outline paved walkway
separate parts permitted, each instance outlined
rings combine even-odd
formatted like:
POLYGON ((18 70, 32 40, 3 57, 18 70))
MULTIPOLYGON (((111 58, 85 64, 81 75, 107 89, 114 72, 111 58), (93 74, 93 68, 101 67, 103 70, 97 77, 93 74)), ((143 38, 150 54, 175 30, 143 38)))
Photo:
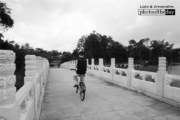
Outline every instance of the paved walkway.
POLYGON ((43 120, 180 120, 180 110, 174 107, 154 99, 126 89, 117 86, 109 83, 103 80, 87 75, 85 81, 87 88, 86 96, 85 101, 81 101, 79 94, 75 93, 74 82, 72 78, 74 72, 67 69, 59 68, 50 69, 50 72, 45 91, 42 107, 40 119, 43 120))

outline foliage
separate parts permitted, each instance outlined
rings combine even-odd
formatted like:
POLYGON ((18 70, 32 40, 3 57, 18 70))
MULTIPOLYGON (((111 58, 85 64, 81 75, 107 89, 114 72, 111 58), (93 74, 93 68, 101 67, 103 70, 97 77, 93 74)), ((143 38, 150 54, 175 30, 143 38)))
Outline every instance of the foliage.
MULTIPOLYGON (((54 60, 58 60, 58 56, 62 54, 60 53, 56 50, 49 51, 45 50, 41 49, 43 48, 39 48, 33 49, 27 42, 26 44, 21 46, 14 42, 15 41, 2 40, 1 47, 1 49, 7 50, 11 50, 15 52, 16 54, 16 58, 15 63, 17 68, 20 69, 24 67, 25 65, 25 56, 28 55, 34 55, 43 57, 49 60, 49 62, 52 62, 54 60)), ((60 58, 59 59, 60 61, 60 58)))
POLYGON ((14 21, 11 17, 10 15, 11 13, 11 9, 6 6, 6 3, 4 3, 0 1, 0 22, 1 30, 5 31, 6 30, 9 28, 13 27, 14 21))
POLYGON ((73 58, 70 52, 64 52, 63 56, 62 54, 60 61, 61 59, 61 63, 62 63, 72 60, 73 58))
POLYGON ((158 62, 158 57, 163 56, 165 56, 166 57, 169 64, 172 62, 172 57, 173 53, 172 55, 173 48, 173 44, 168 43, 170 42, 165 42, 165 40, 153 40, 152 39, 150 48, 151 52, 151 56, 150 54, 151 60, 155 63, 153 64, 157 64, 158 62))
POLYGON ((84 48, 85 56, 88 59, 94 58, 95 60, 95 61, 99 58, 103 58, 105 63, 108 62, 109 62, 110 58, 116 58, 117 62, 122 62, 127 60, 126 48, 120 43, 113 40, 114 39, 110 36, 102 35, 98 33, 94 33, 96 32, 94 30, 92 34, 91 32, 88 36, 82 36, 79 40, 76 49, 72 52, 73 58, 77 58, 79 48, 84 48))
POLYGON ((80 48, 84 48, 85 54, 86 59, 90 59, 94 58, 96 63, 98 58, 103 58, 105 63, 106 65, 106 63, 110 64, 110 58, 116 58, 116 63, 120 63, 127 62, 128 57, 133 57, 135 61, 135 63, 142 64, 143 66, 147 66, 147 62, 148 64, 157 65, 158 63, 158 57, 159 57, 163 56, 167 58, 168 63, 167 65, 171 64, 173 62, 178 62, 180 59, 180 48, 173 48, 173 44, 169 43, 164 40, 150 40, 149 38, 145 38, 138 41, 138 42, 133 39, 130 40, 128 46, 124 46, 120 43, 116 41, 115 42, 111 36, 102 35, 93 31, 93 33, 89 33, 91 34, 85 36, 85 35, 81 37, 78 41, 76 49, 72 52, 73 59, 77 59, 78 57, 78 51, 80 48))
POLYGON ((145 38, 147 39, 142 39, 138 42, 137 42, 134 40, 133 39, 129 41, 128 52, 129 57, 133 57, 135 60, 135 62, 143 64, 146 63, 144 62, 149 60, 149 54, 150 50, 149 49, 148 42, 150 41, 149 38, 145 38))

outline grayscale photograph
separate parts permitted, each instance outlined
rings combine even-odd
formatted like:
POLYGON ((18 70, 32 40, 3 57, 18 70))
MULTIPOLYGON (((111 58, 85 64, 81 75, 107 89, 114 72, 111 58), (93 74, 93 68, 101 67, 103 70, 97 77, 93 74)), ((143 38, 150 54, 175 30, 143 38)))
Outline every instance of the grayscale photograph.
POLYGON ((0 0, 0 120, 180 120, 180 19, 180 0, 0 0))

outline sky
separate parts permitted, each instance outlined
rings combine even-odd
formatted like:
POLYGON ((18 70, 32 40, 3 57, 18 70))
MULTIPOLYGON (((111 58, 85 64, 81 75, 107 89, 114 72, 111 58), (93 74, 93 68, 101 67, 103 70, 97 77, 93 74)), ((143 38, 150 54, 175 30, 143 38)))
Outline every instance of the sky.
POLYGON ((119 42, 126 46, 128 45, 128 41, 132 39, 138 41, 144 38, 150 38, 150 40, 164 40, 175 45, 173 47, 180 47, 180 0, 0 0, 2 2, 6 3, 8 7, 12 9, 11 16, 15 23, 14 26, 4 33, 5 39, 13 40, 20 45, 24 45, 25 43, 29 43, 31 47, 36 48, 42 48, 45 50, 57 50, 62 52, 67 51, 73 52, 77 45, 78 40, 84 35, 88 35, 94 31, 103 35, 111 36, 114 40, 119 42), (176 11, 176 16, 142 16, 138 15, 138 10, 142 5, 153 6, 160 6, 169 5, 173 6, 176 11))

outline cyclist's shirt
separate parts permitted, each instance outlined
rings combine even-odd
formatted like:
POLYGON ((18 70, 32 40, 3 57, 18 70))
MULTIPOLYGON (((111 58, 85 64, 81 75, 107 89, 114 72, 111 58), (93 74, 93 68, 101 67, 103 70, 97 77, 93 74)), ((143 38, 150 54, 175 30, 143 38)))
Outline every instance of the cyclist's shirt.
POLYGON ((77 69, 76 73, 78 74, 82 74, 80 75, 85 74, 86 74, 87 66, 87 64, 86 59, 80 58, 79 58, 77 62, 77 69))

